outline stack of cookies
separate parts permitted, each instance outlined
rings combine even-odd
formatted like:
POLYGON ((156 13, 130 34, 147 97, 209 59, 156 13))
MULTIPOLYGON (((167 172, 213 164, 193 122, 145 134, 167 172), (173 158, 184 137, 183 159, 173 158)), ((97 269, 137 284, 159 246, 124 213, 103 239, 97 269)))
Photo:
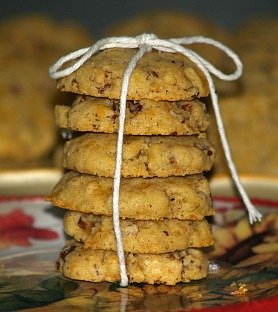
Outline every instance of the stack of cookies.
MULTIPOLYGON (((208 118, 205 106, 198 98, 208 96, 208 85, 203 73, 185 57, 179 54, 164 53, 154 51, 145 54, 138 63, 131 76, 128 90, 122 162, 119 212, 129 282, 164 283, 172 286, 178 282, 187 282, 205 277, 208 269, 208 262, 201 248, 212 245, 213 240, 210 226, 205 217, 215 214, 211 200, 209 184, 202 173, 211 169, 214 157, 214 149, 204 136, 208 125, 208 118)), ((95 54, 81 67, 69 76, 59 79, 58 86, 61 90, 76 93, 77 97, 72 106, 56 106, 55 113, 56 122, 59 127, 75 131, 75 138, 67 141, 64 147, 63 164, 68 171, 57 184, 48 198, 53 204, 67 210, 64 217, 65 232, 73 238, 62 250, 58 263, 58 268, 66 277, 96 282, 105 281, 114 282, 120 279, 115 237, 113 228, 112 211, 113 180, 115 167, 120 95, 123 76, 130 58, 136 53, 136 49, 108 49, 95 54)))

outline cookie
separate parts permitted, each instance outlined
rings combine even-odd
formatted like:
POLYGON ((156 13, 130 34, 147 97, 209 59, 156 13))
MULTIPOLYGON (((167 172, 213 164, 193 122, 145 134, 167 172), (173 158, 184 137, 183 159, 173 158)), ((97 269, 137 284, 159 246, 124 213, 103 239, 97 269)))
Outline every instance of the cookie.
POLYGON ((277 40, 273 39, 278 37, 278 18, 274 16, 261 16, 247 20, 238 30, 235 36, 235 47, 244 64, 244 69, 242 77, 243 86, 245 90, 259 90, 265 86, 273 85, 273 88, 277 88, 278 80, 278 47, 277 40))
MULTIPOLYGON (((233 159, 240 174, 278 175, 278 144, 276 132, 278 134, 278 107, 277 105, 278 95, 277 91, 273 93, 266 89, 264 93, 262 90, 244 93, 236 97, 229 97, 221 101, 221 111, 224 124, 233 159)), ((215 121, 212 117, 211 122, 212 126, 208 130, 208 135, 211 141, 216 145, 218 153, 213 167, 216 173, 222 173, 229 174, 228 171, 225 158, 215 124, 215 121)))
MULTIPOLYGON (((164 52, 153 51, 145 54, 139 61, 130 78, 127 99, 132 100, 148 99, 153 100, 171 101, 190 100, 197 97, 205 97, 209 94, 207 81, 201 70, 186 57, 177 53, 176 54, 164 52)), ((94 55, 73 73, 58 80, 58 88, 65 91, 88 95, 113 99, 119 99, 122 86, 123 75, 131 58, 135 55, 137 49, 114 48, 101 51, 94 55)))
MULTIPOLYGON (((136 178, 130 179, 122 178, 120 189, 120 214, 121 218, 131 218, 139 220, 160 220, 164 218, 172 219, 173 218, 191 220, 201 220, 206 216, 210 216, 214 214, 208 181, 201 175, 191 175, 184 177, 153 178, 149 179, 136 178)), ((99 215, 112 216, 112 195, 113 179, 77 173, 72 171, 65 174, 54 188, 51 195, 45 198, 56 206, 67 209, 87 213, 93 213, 99 215)))
MULTIPOLYGON (((159 254, 135 254, 127 253, 125 256, 127 268, 127 272, 130 282, 157 284, 164 283, 168 285, 174 285, 179 282, 187 282, 204 278, 207 274, 208 270, 208 261, 204 253, 200 250, 189 248, 189 249, 171 253, 159 254)), ((61 251, 57 264, 58 270, 66 277, 73 279, 95 282, 107 281, 110 282, 116 282, 120 280, 118 260, 116 252, 110 251, 87 249, 83 249, 83 244, 75 242, 69 242, 61 251)))
MULTIPOLYGON (((153 101, 144 99, 137 101, 127 101, 124 133, 132 135, 169 135, 173 134, 180 135, 191 135, 203 132, 207 129, 208 123, 208 116, 206 113, 206 109, 204 104, 197 100, 173 102, 153 101)), ((116 133, 118 129, 119 111, 119 101, 102 98, 97 98, 86 96, 78 96, 72 106, 55 106, 55 120, 57 125, 62 128, 66 128, 79 131, 86 131, 110 133, 116 133)))
POLYGON ((0 123, 1 142, 0 143, 0 162, 17 163, 33 160, 47 155, 56 142, 56 133, 52 117, 51 116, 51 108, 46 105, 42 105, 43 101, 37 93, 37 95, 21 97, 21 100, 11 95, 6 95, 0 98, 0 113, 1 119, 6 121, 0 123), (20 106, 21 103, 25 106, 20 106))
POLYGON ((3 163, 18 163, 30 161, 47 155, 53 147, 56 141, 56 130, 53 118, 53 113, 51 105, 49 104, 50 98, 47 93, 51 91, 47 84, 43 89, 44 74, 41 69, 34 67, 38 64, 30 60, 23 62, 20 60, 13 60, 11 57, 0 60, 0 87, 1 91, 0 98, 0 117, 2 121, 0 124, 0 132, 1 136, 0 145, 0 166, 2 167, 3 163))
MULTIPOLYGON (((172 252, 178 250, 186 249, 190 247, 203 247, 210 246, 213 242, 210 226, 206 220, 196 221, 188 221, 175 219, 156 221, 141 221, 130 219, 121 220, 121 226, 124 249, 126 252, 139 253, 159 253, 172 252)), ((91 214, 86 214, 74 211, 67 211, 64 217, 64 229, 67 234, 76 240, 84 242, 86 248, 110 250, 116 251, 116 245, 112 217, 98 216, 91 214)))
MULTIPOLYGON (((20 57, 26 57, 35 59, 40 61, 40 64, 47 63, 48 67, 54 62, 65 53, 71 52, 75 49, 87 46, 92 43, 92 36, 83 28, 76 23, 68 22, 58 22, 44 15, 34 14, 30 14, 26 15, 14 16, 6 20, 2 20, 0 24, 0 37, 1 41, 9 42, 13 52, 18 59, 18 50, 22 51, 20 57)), ((45 75, 48 79, 47 67, 45 75)))
POLYGON ((61 97, 55 89, 55 82, 49 78, 48 69, 52 62, 65 53, 70 51, 89 41, 89 34, 86 40, 80 27, 72 25, 56 23, 50 19, 40 16, 20 16, 1 21, 0 26, 0 118, 0 133, 1 137, 0 144, 0 167, 16 168, 52 165, 51 154, 58 143, 58 135, 53 116, 53 105, 64 103, 65 97, 61 97))
POLYGON ((236 40, 239 45, 245 49, 251 48, 258 49, 262 51, 265 50, 269 50, 270 45, 277 48, 277 41, 272 39, 278 36, 278 20, 277 16, 273 15, 262 15, 256 17, 250 18, 244 21, 239 27, 235 35, 236 40), (262 45, 258 45, 258 40, 262 45))
MULTIPOLYGON (((180 137, 176 136, 125 136, 124 140, 122 169, 121 173, 123 177, 165 177, 175 175, 180 176, 199 173, 210 170, 214 157, 214 148, 206 139, 193 136, 184 136, 180 137)), ((63 165, 65 168, 84 173, 107 177, 113 177, 114 175, 117 135, 115 134, 108 134, 86 133, 76 138, 66 142, 64 149, 63 165)))
MULTIPOLYGON (((221 42, 230 47, 232 47, 232 35, 225 29, 211 20, 200 17, 184 12, 166 9, 168 10, 155 10, 138 14, 127 19, 119 23, 112 24, 105 32, 104 36, 124 36, 122 35, 135 36, 144 33, 153 33, 162 38, 175 38, 195 36, 203 36, 210 37, 221 42)), ((205 44, 199 44, 196 43, 186 46, 196 52, 202 57, 211 62, 212 64, 226 73, 231 73, 234 69, 234 65, 230 59, 222 52, 215 47, 205 44)), ((239 90, 240 86, 239 81, 226 82, 219 79, 215 79, 216 91, 222 95, 234 94, 239 90)))

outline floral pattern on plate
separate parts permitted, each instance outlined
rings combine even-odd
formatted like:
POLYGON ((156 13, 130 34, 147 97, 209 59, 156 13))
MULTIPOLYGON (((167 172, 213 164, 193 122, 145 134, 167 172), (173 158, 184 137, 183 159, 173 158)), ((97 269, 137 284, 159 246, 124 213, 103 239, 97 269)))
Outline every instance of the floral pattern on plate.
MULTIPOLYGON (((60 249, 65 241, 62 226, 62 218, 63 210, 53 207, 39 198, 32 197, 0 201, 0 234, 3 229, 10 234, 12 229, 16 229, 16 239, 7 240, 6 236, 0 235, 0 294, 0 311, 44 311, 53 312, 62 310, 69 311, 142 311, 148 310, 159 311, 188 311, 195 308, 202 309, 217 307, 217 312, 222 307, 227 310, 230 304, 243 303, 242 308, 246 305, 246 311, 256 311, 255 308, 261 304, 253 300, 263 300, 263 306, 270 306, 274 310, 278 303, 274 298, 278 293, 278 256, 277 247, 278 202, 272 201, 259 201, 255 203, 265 215, 262 222, 251 227, 248 223, 240 203, 236 198, 215 198, 214 203, 217 210, 216 217, 212 220, 215 237, 215 244, 213 248, 208 248, 207 252, 210 259, 210 271, 208 277, 200 281, 195 281, 188 284, 180 283, 174 286, 137 284, 130 284, 128 288, 120 288, 117 283, 92 283, 65 279, 55 270, 55 261, 58 257, 60 249), (19 235, 21 228, 23 236, 19 235)), ((231 309, 236 309, 233 305, 231 309)))

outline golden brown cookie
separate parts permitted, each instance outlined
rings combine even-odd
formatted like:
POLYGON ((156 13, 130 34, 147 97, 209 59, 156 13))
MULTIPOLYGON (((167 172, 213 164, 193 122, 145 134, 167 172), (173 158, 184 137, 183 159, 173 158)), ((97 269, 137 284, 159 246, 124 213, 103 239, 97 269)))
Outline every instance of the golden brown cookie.
MULTIPOLYGON (((208 95, 208 84, 206 78, 199 68, 186 57, 180 54, 153 51, 147 53, 140 59, 132 73, 130 79, 127 97, 128 100, 135 100, 146 99, 168 101, 190 100, 197 97, 204 97, 208 95)), ((66 91, 100 97, 104 97, 112 99, 119 99, 121 91, 123 76, 129 62, 138 49, 111 48, 100 52, 94 55, 77 70, 68 76, 58 80, 58 86, 62 91, 66 91)))
MULTIPOLYGON (((172 252, 178 250, 186 249, 190 247, 203 247, 210 246, 213 242, 211 231, 211 227, 205 219, 198 221, 189 221, 174 219, 169 220, 165 219, 160 221, 141 221, 130 219, 120 220, 124 249, 126 252, 139 253, 159 253, 172 252)), ((64 229, 67 234, 76 240, 84 242, 85 248, 112 250, 116 251, 116 245, 112 217, 98 216, 91 214, 86 214, 74 211, 67 211, 64 217, 64 229)))
MULTIPOLYGON (((120 214, 121 218, 133 218, 139 220, 160 220, 164 218, 172 219, 172 218, 192 220, 200 220, 207 216, 213 215, 214 211, 210 195, 210 190, 208 182, 202 175, 191 175, 183 177, 153 178, 149 179, 136 178, 130 179, 121 178, 120 199, 120 214)), ((53 189, 52 194, 48 196, 47 200, 52 202, 56 206, 71 210, 100 215, 112 216, 112 193, 113 179, 77 173, 72 171, 65 174, 53 189)))
POLYGON ((1 136, 0 145, 0 167, 4 163, 17 163, 30 161, 47 155, 54 145, 56 141, 56 131, 54 123, 53 112, 50 103, 50 93, 52 94, 48 85, 43 86, 43 82, 45 78, 42 70, 36 67, 37 63, 30 60, 24 62, 10 58, 5 58, 5 60, 0 60, 0 123, 0 132, 1 136))
POLYGON ((60 96, 55 90, 55 82, 48 77, 48 68, 57 57, 76 48, 89 41, 89 35, 85 36, 86 32, 73 25, 69 28, 42 16, 21 16, 0 22, 0 133, 1 137, 0 144, 0 167, 8 166, 13 167, 49 165, 51 160, 50 155, 58 141, 58 136, 53 117, 53 105, 58 104, 66 104, 65 97, 60 96))
MULTIPOLYGON (((124 140, 122 169, 121 173, 123 177, 155 177, 180 176, 199 173, 210 170, 214 159, 214 148, 206 139, 193 136, 125 136, 124 140)), ((113 177, 115 165, 117 134, 106 134, 88 133, 66 142, 64 149, 64 153, 63 164, 65 168, 77 171, 81 173, 87 173, 107 177, 113 177)))
MULTIPOLYGON (((76 23, 70 22, 58 22, 44 15, 34 14, 29 15, 15 16, 6 20, 2 20, 0 24, 0 37, 1 41, 9 42, 13 50, 14 55, 18 57, 18 51, 20 50, 20 57, 28 57, 37 59, 42 63, 47 63, 49 66, 65 53, 71 52, 75 49, 82 48, 92 44, 92 39, 90 34, 83 28, 76 23)), ((47 75, 47 67, 46 69, 46 77, 47 75)))
MULTIPOLYGON (((277 92, 271 93, 265 88, 265 92, 261 91, 248 92, 238 96, 224 99, 220 102, 224 125, 234 161, 240 174, 257 174, 278 175, 278 142, 277 138, 278 128, 278 108, 277 103, 278 99, 277 92)), ((211 126, 208 130, 208 135, 210 139, 216 146, 218 151, 214 167, 217 173, 229 172, 226 166, 226 161, 223 153, 220 141, 216 128, 214 119, 211 119, 211 126)))
MULTIPOLYGON (((205 131, 208 125, 208 116, 206 113, 206 109, 204 104, 197 100, 172 102, 144 100, 136 101, 127 101, 127 105, 125 121, 124 133, 132 135, 169 135, 173 134, 180 135, 190 135, 199 133, 205 131)), ((57 125, 62 128, 66 128, 79 131, 86 131, 110 133, 116 133, 118 129, 119 111, 119 101, 102 98, 97 98, 86 96, 78 96, 71 107, 67 106, 55 106, 55 120, 57 125)))
MULTIPOLYGON (((196 280, 206 277, 208 270, 208 262, 204 253, 200 250, 189 248, 189 249, 171 253, 159 254, 136 254, 126 253, 126 259, 127 271, 130 282, 135 282, 139 283, 143 282, 151 284, 159 284, 164 283, 168 285, 174 285, 179 282, 189 282, 192 280, 196 280)), ((62 250, 57 264, 59 271, 65 276, 72 279, 83 280, 95 282, 107 281, 110 282, 115 282, 120 280, 118 261, 116 252, 110 251, 87 249, 83 249, 83 244, 75 242, 69 242, 62 250)))
MULTIPOLYGON (((210 37, 223 43, 232 48, 232 36, 227 30, 210 20, 203 17, 192 15, 191 13, 172 10, 162 11, 164 10, 156 10, 146 13, 140 13, 121 22, 112 24, 103 36, 124 36, 122 35, 135 36, 144 33, 153 33, 162 38, 176 38, 194 36, 203 36, 210 37)), ((234 66, 230 59, 222 52, 216 48, 206 44, 195 44, 188 45, 189 48, 198 53, 217 67, 226 73, 230 73, 234 70, 234 66)), ((239 89, 240 85, 238 81, 226 82, 215 78, 216 89, 219 94, 224 95, 236 93, 239 89)))
POLYGON ((278 80, 278 44, 276 39, 278 35, 278 17, 273 15, 274 16, 263 16, 250 19, 245 22, 238 30, 235 37, 235 46, 244 64, 244 69, 242 77, 243 87, 247 90, 260 90, 265 86, 273 85, 273 88, 277 88, 278 80))

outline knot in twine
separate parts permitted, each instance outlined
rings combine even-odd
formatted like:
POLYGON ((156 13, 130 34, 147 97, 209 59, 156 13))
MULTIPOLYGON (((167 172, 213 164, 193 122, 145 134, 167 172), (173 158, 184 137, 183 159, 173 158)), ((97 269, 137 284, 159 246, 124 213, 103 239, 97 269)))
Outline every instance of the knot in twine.
POLYGON ((90 47, 84 48, 69 54, 59 59, 49 70, 50 77, 56 79, 70 75, 79 68, 94 54, 101 50, 113 48, 122 48, 133 49, 138 48, 138 50, 130 60, 124 74, 121 92, 120 101, 119 127, 118 134, 115 171, 113 189, 113 220, 117 246, 117 252, 119 261, 121 281, 121 286, 127 286, 128 283, 120 225, 119 212, 119 202, 122 156, 124 126, 127 94, 130 77, 136 65, 146 52, 149 52, 154 49, 162 52, 179 53, 187 57, 201 69, 207 79, 219 133, 227 162, 233 181, 244 203, 249 215, 249 220, 251 224, 261 220, 261 215, 252 204, 240 181, 233 161, 231 155, 230 150, 225 133, 218 103, 218 99, 211 74, 223 80, 230 81, 235 80, 241 76, 242 72, 242 63, 236 54, 226 46, 219 42, 210 38, 199 36, 179 38, 174 38, 166 40, 160 39, 153 34, 145 34, 134 37, 111 37, 100 40, 90 47), (194 43, 198 43, 211 45, 226 53, 226 55, 232 59, 236 66, 236 70, 230 74, 226 74, 217 69, 209 62, 193 51, 184 46, 194 43), (76 60, 74 64, 65 69, 59 71, 63 64, 71 60, 76 60))

